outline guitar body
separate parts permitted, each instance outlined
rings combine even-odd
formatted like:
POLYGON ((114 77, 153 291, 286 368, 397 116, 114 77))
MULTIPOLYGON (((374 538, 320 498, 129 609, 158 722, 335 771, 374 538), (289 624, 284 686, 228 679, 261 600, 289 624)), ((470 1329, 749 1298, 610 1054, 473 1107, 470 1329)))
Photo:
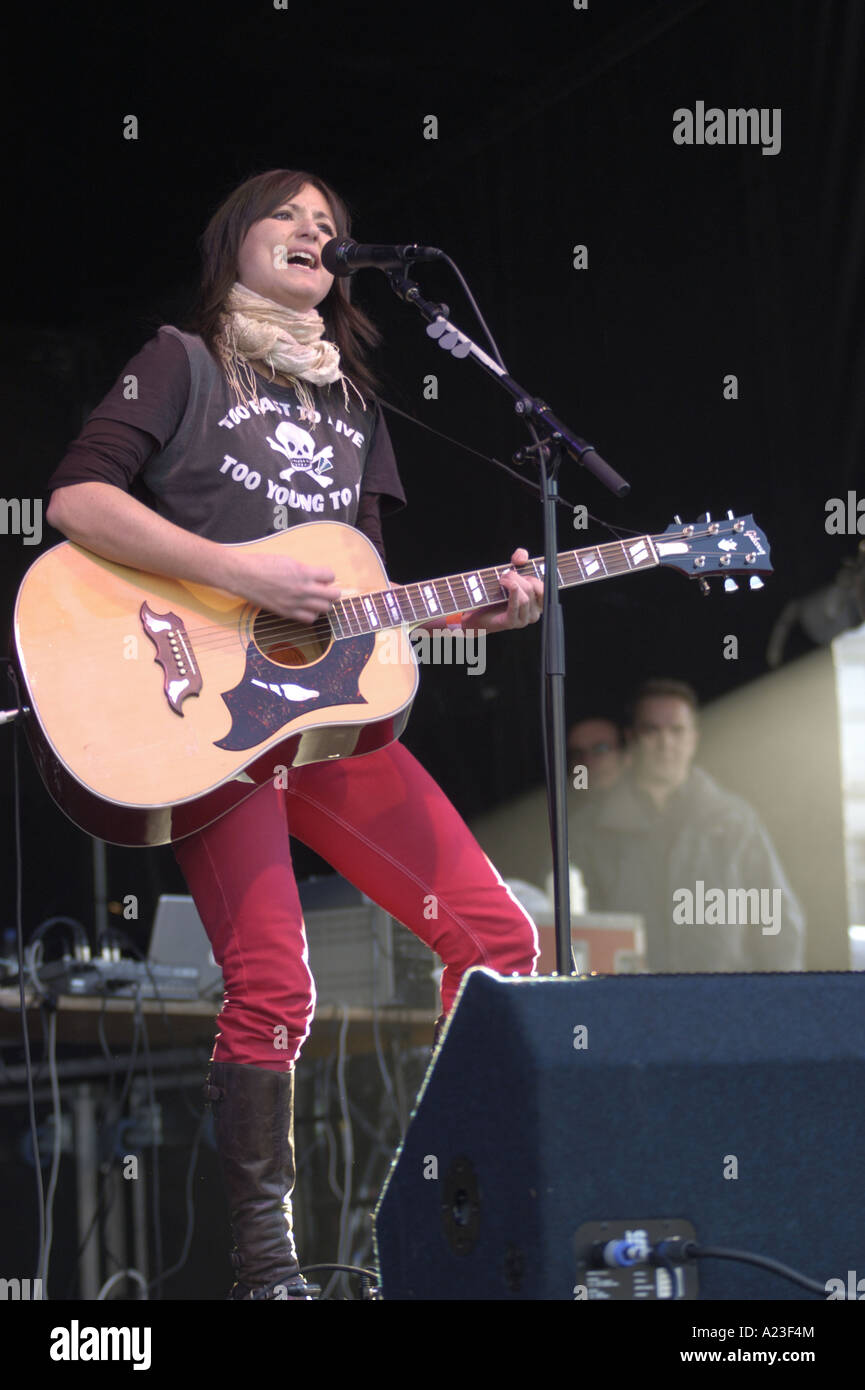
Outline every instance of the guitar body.
MULTIPOLYGON (((18 669, 29 698, 25 729, 45 784, 60 808, 83 830, 108 842, 130 846, 160 845, 181 839, 217 819, 283 770, 304 764, 373 752, 401 736, 418 686, 417 661, 405 628, 334 638, 325 619, 311 627, 276 618, 219 589, 144 573, 103 559, 67 540, 38 558, 24 577, 15 608, 13 637, 18 669)), ((245 545, 244 549, 286 555, 305 564, 330 566, 343 597, 390 587, 378 553, 362 532, 338 522, 310 522, 245 545)))

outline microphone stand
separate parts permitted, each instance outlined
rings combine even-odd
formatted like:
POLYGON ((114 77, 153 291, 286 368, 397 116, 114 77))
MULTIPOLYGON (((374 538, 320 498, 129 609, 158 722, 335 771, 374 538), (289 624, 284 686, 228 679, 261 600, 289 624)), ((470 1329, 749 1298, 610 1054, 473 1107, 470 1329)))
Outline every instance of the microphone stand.
POLYGON ((395 294, 418 310, 427 323, 426 334, 457 359, 470 358, 496 379, 514 400, 516 413, 523 419, 534 442, 512 456, 518 464, 532 457, 539 465, 544 539, 542 637, 545 713, 544 752, 553 865, 557 973, 576 974, 571 940, 568 843, 564 683, 565 679, 565 647, 559 583, 546 583, 546 576, 554 574, 558 582, 556 519, 559 469, 566 452, 617 496, 626 496, 631 486, 597 454, 593 446, 577 436, 552 413, 546 403, 526 391, 476 343, 449 321, 449 306, 428 302, 403 269, 384 272, 395 294), (537 437, 536 422, 543 429, 543 438, 537 437))

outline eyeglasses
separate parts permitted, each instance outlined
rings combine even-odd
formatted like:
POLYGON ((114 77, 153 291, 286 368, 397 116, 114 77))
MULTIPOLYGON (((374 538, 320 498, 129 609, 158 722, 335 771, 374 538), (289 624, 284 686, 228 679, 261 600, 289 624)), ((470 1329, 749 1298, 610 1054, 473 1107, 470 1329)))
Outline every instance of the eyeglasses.
POLYGON ((593 754, 605 754, 613 751, 617 751, 617 746, 608 742, 599 742, 589 747, 585 748, 577 746, 573 746, 569 748, 569 756, 579 759, 584 758, 593 754))

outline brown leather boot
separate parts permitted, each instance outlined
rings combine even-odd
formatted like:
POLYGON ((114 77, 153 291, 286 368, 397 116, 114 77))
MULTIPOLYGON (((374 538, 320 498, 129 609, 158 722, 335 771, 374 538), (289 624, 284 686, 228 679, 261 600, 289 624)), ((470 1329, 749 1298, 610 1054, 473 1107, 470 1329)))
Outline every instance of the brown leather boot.
POLYGON ((278 1300, 311 1301, 321 1288, 307 1284, 300 1272, 293 1236, 291 1195, 295 1180, 294 1135, 294 1071, 278 1072, 255 1066, 212 1061, 203 1092, 212 1104, 218 1156, 229 1205, 232 1232, 236 1248, 231 1257, 237 1281, 226 1297, 230 1300, 278 1300))

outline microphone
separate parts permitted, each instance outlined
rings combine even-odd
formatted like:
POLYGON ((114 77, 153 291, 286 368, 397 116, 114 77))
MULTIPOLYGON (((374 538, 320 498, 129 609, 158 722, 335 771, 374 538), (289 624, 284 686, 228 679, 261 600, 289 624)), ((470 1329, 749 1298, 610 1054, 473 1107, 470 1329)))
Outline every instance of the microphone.
POLYGON ((345 277, 365 268, 376 268, 382 270, 396 269, 415 261, 429 261, 442 258, 445 254, 437 248, 414 245, 396 245, 360 244, 348 237, 330 239, 322 248, 321 261, 326 270, 336 277, 345 277))

